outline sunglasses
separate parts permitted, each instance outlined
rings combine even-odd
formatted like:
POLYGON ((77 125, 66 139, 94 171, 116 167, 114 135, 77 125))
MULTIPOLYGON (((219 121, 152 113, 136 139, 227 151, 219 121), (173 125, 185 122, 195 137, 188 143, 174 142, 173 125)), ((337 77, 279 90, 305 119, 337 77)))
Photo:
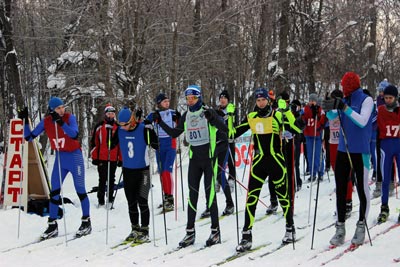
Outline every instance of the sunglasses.
POLYGON ((189 100, 187 101, 192 100, 197 100, 198 98, 198 96, 190 95, 188 96, 186 96, 186 100, 189 100))

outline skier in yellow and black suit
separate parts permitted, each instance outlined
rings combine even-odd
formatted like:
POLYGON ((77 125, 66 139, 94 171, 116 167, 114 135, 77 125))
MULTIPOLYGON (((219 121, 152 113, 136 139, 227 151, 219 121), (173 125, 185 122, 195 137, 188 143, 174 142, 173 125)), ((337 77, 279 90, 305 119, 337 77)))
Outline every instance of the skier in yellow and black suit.
POLYGON ((283 210, 286 221, 286 232, 282 242, 289 243, 295 241, 295 230, 292 211, 290 207, 290 202, 288 186, 288 181, 286 173, 285 160, 282 152, 281 133, 283 129, 283 117, 285 116, 291 127, 295 127, 295 119, 290 110, 286 107, 286 103, 278 103, 280 108, 277 110, 273 110, 267 89, 259 88, 255 92, 256 104, 255 111, 248 114, 247 118, 239 125, 236 128, 235 138, 237 138, 249 129, 252 131, 252 137, 254 144, 254 155, 251 168, 251 175, 249 179, 247 200, 246 201, 245 223, 243 228, 242 239, 236 250, 242 252, 251 248, 252 244, 252 235, 251 231, 254 223, 255 213, 257 204, 261 190, 266 178, 272 179, 279 202, 283 210))

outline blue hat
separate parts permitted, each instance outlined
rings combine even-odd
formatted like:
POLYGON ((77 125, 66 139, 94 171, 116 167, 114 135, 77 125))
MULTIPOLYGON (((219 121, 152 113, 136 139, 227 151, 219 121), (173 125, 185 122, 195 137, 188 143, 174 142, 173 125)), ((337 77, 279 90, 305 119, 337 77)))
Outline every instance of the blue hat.
POLYGON ((380 92, 384 91, 384 90, 389 84, 387 79, 385 79, 379 83, 378 89, 380 92))
POLYGON ((158 95, 155 100, 156 104, 159 104, 164 100, 169 98, 163 93, 162 93, 158 94, 158 95))
POLYGON ((124 108, 119 112, 118 117, 118 122, 121 123, 125 123, 130 121, 131 117, 131 112, 129 108, 126 107, 124 108))
POLYGON ((395 97, 396 99, 398 96, 398 89, 393 85, 388 85, 384 90, 384 95, 390 95, 395 97))
POLYGON ((264 98, 269 99, 269 95, 267 89, 263 88, 259 88, 254 92, 254 96, 257 100, 257 98, 264 98))
POLYGON ((49 100, 48 105, 50 109, 50 110, 54 110, 58 107, 65 104, 63 102, 60 98, 56 97, 53 97, 49 100))
POLYGON ((189 85, 185 91, 185 96, 193 95, 196 96, 200 97, 201 95, 201 88, 197 85, 189 85))

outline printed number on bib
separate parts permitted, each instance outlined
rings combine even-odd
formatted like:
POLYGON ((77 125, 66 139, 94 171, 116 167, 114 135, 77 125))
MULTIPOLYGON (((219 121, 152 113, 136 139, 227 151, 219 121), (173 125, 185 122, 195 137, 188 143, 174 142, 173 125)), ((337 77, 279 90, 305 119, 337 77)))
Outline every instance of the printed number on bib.
POLYGON ((134 145, 131 141, 127 143, 128 150, 128 154, 129 158, 133 158, 134 156, 134 145))
POLYGON ((399 127, 399 125, 387 125, 386 127, 387 133, 386 131, 386 136, 391 137, 398 137, 399 127))
POLYGON ((55 145, 55 146, 57 149, 64 148, 65 144, 65 138, 58 138, 58 144, 56 139, 53 139, 53 141, 55 145))
POLYGON ((315 120, 314 118, 309 118, 308 121, 307 126, 314 126, 315 120))
POLYGON ((190 139, 191 140, 195 140, 199 138, 201 138, 201 134, 199 130, 195 131, 190 131, 189 135, 190 139))

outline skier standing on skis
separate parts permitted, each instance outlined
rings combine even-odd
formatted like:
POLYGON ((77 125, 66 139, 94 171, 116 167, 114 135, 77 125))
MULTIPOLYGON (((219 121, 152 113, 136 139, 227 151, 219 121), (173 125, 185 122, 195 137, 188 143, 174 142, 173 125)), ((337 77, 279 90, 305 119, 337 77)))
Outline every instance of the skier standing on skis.
MULTIPOLYGON (((165 211, 171 211, 174 209, 173 184, 173 180, 172 175, 173 167, 176 156, 176 138, 171 138, 159 125, 155 125, 157 126, 156 132, 158 136, 160 144, 160 148, 156 151, 156 155, 158 170, 161 176, 163 191, 164 195, 163 196, 164 207, 165 211)), ((170 99, 163 93, 159 93, 156 98, 155 101, 157 105, 157 109, 163 120, 169 127, 174 128, 181 115, 178 111, 169 108, 170 104, 170 99)), ((152 112, 147 116, 146 120, 151 123, 154 121, 152 112)))
MULTIPOLYGON (((382 178, 381 211, 377 219, 378 223, 385 223, 389 215, 389 208, 388 204, 389 198, 389 186, 391 182, 393 160, 396 160, 397 169, 399 174, 400 166, 400 134, 399 130, 400 126, 400 111, 397 100, 398 100, 398 89, 392 85, 388 85, 384 90, 384 100, 385 104, 378 107, 378 116, 377 120, 378 126, 378 132, 380 141, 382 178)), ((400 214, 399 216, 399 222, 400 220, 400 214)))
POLYGON ((336 195, 337 221, 335 226, 337 231, 330 241, 331 245, 335 246, 342 245, 345 241, 346 199, 346 194, 348 187, 348 177, 351 170, 355 173, 355 182, 360 202, 359 217, 354 235, 351 241, 352 245, 360 245, 364 243, 366 227, 365 220, 367 219, 370 202, 368 183, 369 178, 370 154, 369 144, 371 139, 372 125, 371 115, 374 107, 373 99, 365 94, 360 86, 361 82, 359 76, 353 72, 346 72, 342 79, 341 84, 343 89, 344 99, 336 98, 327 99, 323 101, 323 109, 328 112, 327 116, 331 120, 338 116, 340 120, 341 124, 336 162, 341 164, 336 164, 335 169, 336 195), (336 109, 338 112, 331 112, 336 109))
POLYGON ((309 103, 305 106, 304 111, 302 118, 306 125, 303 132, 306 139, 308 162, 307 160, 308 167, 310 171, 310 177, 308 181, 312 182, 316 180, 318 173, 318 178, 321 182, 323 179, 323 177, 320 173, 320 160, 322 145, 321 133, 327 120, 326 121, 325 113, 317 103, 318 97, 315 93, 311 93, 309 97, 309 103))
POLYGON ((286 232, 282 241, 284 243, 289 243, 294 241, 296 237, 290 200, 288 180, 286 173, 287 172, 284 157, 282 153, 282 147, 280 134, 283 128, 284 119, 283 114, 286 116, 290 126, 295 127, 295 119, 286 103, 282 98, 278 104, 279 109, 275 110, 271 107, 272 103, 268 95, 268 91, 263 88, 258 88, 254 94, 256 101, 255 111, 248 114, 246 119, 239 124, 236 128, 235 139, 251 128, 254 145, 254 154, 251 166, 251 175, 249 179, 247 200, 246 198, 245 221, 242 233, 242 239, 240 243, 236 248, 239 253, 251 249, 252 243, 252 229, 254 222, 256 208, 261 190, 266 178, 269 177, 275 185, 274 188, 286 220, 286 232))
POLYGON ((118 122, 119 126, 115 135, 112 141, 112 147, 118 144, 122 155, 122 168, 124 188, 125 195, 128 203, 129 215, 132 229, 130 235, 124 240, 136 243, 143 243, 149 241, 149 230, 150 212, 148 202, 149 191, 151 187, 151 182, 149 170, 149 161, 147 153, 149 144, 154 149, 158 149, 158 139, 153 129, 151 124, 147 124, 138 122, 136 110, 132 111, 128 108, 123 108, 118 115, 118 122), (140 219, 141 225, 139 225, 139 209, 140 211, 140 219))
POLYGON ((206 246, 210 246, 221 243, 218 213, 217 200, 215 190, 215 178, 217 167, 216 163, 214 159, 217 140, 227 140, 226 132, 227 128, 223 121, 214 110, 207 107, 203 104, 201 90, 198 85, 189 85, 185 92, 186 99, 189 110, 183 114, 179 120, 176 128, 169 127, 162 119, 160 114, 156 111, 153 115, 154 120, 172 137, 176 137, 185 132, 186 141, 189 143, 189 156, 188 179, 189 192, 188 209, 188 217, 185 236, 179 244, 180 247, 185 247, 194 244, 195 240, 195 223, 200 182, 202 176, 204 173, 204 186, 207 202, 211 215, 211 233, 206 242, 206 246))
POLYGON ((86 192, 85 185, 85 171, 80 143, 77 139, 79 133, 76 118, 73 114, 66 112, 63 101, 57 97, 52 97, 48 103, 48 110, 49 114, 44 117, 35 128, 31 131, 28 118, 28 110, 26 106, 22 112, 19 112, 18 117, 25 120, 24 134, 27 141, 31 141, 45 131, 49 139, 50 143, 52 149, 57 151, 54 165, 51 177, 51 186, 49 210, 48 227, 39 239, 43 240, 58 236, 58 229, 57 220, 58 207, 62 202, 60 194, 62 184, 68 173, 72 173, 75 189, 81 203, 82 213, 82 220, 81 225, 76 233, 76 237, 80 237, 91 233, 90 206, 89 199, 86 192))
MULTIPOLYGON (((236 172, 235 165, 235 157, 234 128, 236 119, 235 112, 235 106, 231 103, 229 103, 229 94, 227 90, 223 90, 219 96, 220 105, 216 109, 217 114, 223 119, 228 128, 228 135, 230 135, 227 140, 217 140, 217 144, 215 152, 215 156, 217 161, 218 166, 216 186, 216 192, 220 192, 219 191, 221 187, 225 196, 226 202, 226 206, 222 214, 224 216, 228 215, 233 214, 234 210, 234 206, 231 191, 233 189, 236 172), (229 179, 227 179, 225 174, 225 170, 227 163, 229 170, 229 179), (229 184, 226 182, 229 181, 229 184)), ((210 211, 206 204, 206 210, 201 214, 201 218, 206 218, 210 216, 210 211)))
POLYGON ((114 201, 113 197, 115 177, 116 168, 120 160, 119 156, 119 147, 117 146, 111 149, 111 140, 118 126, 115 122, 115 108, 109 104, 105 106, 104 115, 104 119, 95 125, 90 142, 91 152, 92 164, 96 165, 99 175, 98 192, 97 190, 98 205, 102 207, 105 203, 105 189, 109 179, 109 185, 107 185, 109 198, 107 202, 111 203, 114 201))

